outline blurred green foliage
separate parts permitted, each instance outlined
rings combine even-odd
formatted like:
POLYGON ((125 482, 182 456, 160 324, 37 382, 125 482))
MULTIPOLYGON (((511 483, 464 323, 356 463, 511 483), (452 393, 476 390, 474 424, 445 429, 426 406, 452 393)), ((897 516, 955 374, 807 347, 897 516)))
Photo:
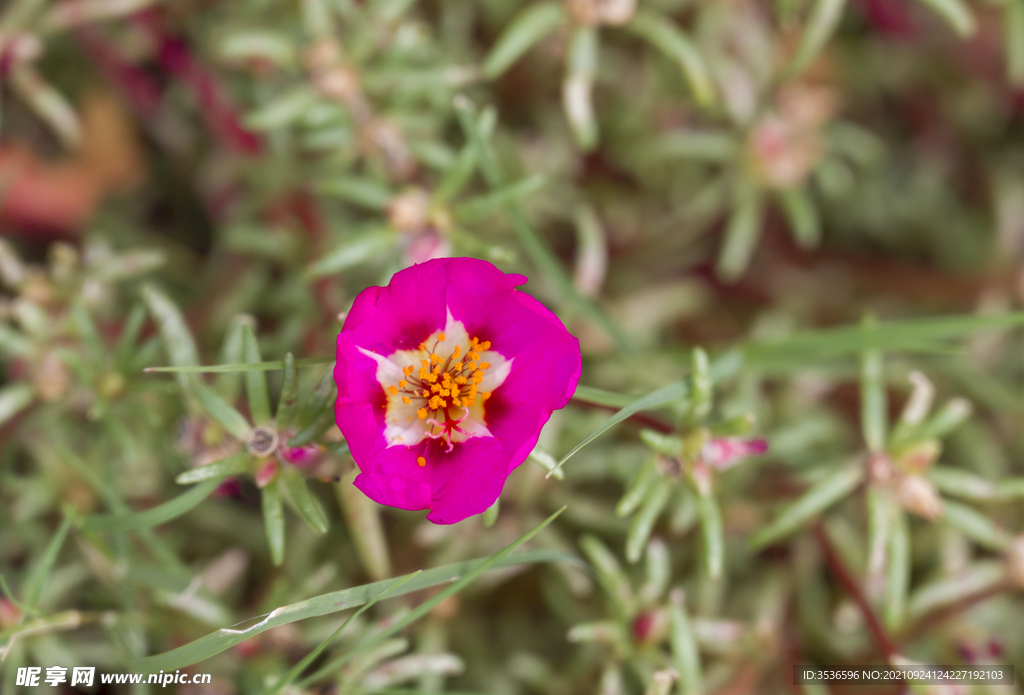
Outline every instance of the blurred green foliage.
POLYGON ((211 672, 213 685, 180 693, 730 693, 829 692, 821 686, 793 686, 792 664, 1009 663, 1024 671, 1024 368, 1020 305, 1024 298, 1024 0, 428 0, 70 1, 13 0, 0 9, 0 361, 0 692, 13 693, 21 666, 97 666, 101 672, 211 672), (353 487, 354 466, 334 423, 333 340, 355 294, 413 263, 444 255, 476 256, 532 278, 527 286, 582 340, 584 383, 488 512, 448 528, 371 502, 353 487))

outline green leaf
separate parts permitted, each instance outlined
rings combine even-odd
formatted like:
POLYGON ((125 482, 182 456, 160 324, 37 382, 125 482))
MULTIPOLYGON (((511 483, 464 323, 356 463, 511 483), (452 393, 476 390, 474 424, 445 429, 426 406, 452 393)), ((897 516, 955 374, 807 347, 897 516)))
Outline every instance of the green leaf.
POLYGON ((392 193, 383 185, 372 179, 361 177, 340 177, 325 181, 320 181, 316 189, 322 194, 339 198, 345 201, 371 210, 378 211, 384 210, 393 197, 392 193))
MULTIPOLYGON (((518 547, 527 542, 548 525, 564 511, 564 506, 538 525, 502 550, 472 567, 454 583, 434 595, 369 639, 363 641, 352 650, 331 661, 299 684, 303 688, 336 670, 357 655, 372 649, 390 637, 426 615, 444 600, 456 594, 467 586, 488 569, 498 566, 501 561, 509 557, 518 547)), ((421 576, 428 573, 423 571, 421 576)))
POLYGON ((29 575, 23 590, 24 602, 30 611, 34 611, 41 597, 45 583, 51 572, 73 522, 73 515, 66 509, 61 524, 48 542, 41 556, 29 575))
POLYGON ((705 351, 698 347, 693 350, 691 360, 691 374, 692 392, 690 396, 691 409, 690 416, 693 423, 698 423, 704 420, 710 412, 713 404, 713 384, 708 357, 705 351))
POLYGON ((282 483, 287 494, 299 514, 312 529, 321 534, 327 533, 328 529, 327 521, 323 511, 308 489, 306 480, 300 476, 299 472, 292 467, 286 467, 279 479, 282 483))
POLYGON ((847 0, 817 0, 813 8, 798 42, 797 47, 787 72, 794 76, 802 72, 811 64, 831 38, 838 26, 847 0))
POLYGON ((253 466, 253 458, 246 453, 242 452, 198 467, 187 470, 177 476, 175 482, 182 485, 198 483, 205 480, 214 479, 221 480, 230 476, 250 472, 253 466))
POLYGON ((167 522, 183 515, 197 506, 218 487, 223 476, 208 479, 192 488, 188 491, 158 506, 140 512, 118 513, 86 516, 80 522, 80 527, 86 530, 113 532, 124 532, 145 529, 167 522))
POLYGON ((298 412, 298 405, 299 391, 297 370, 293 355, 289 352, 285 355, 281 391, 274 422, 277 430, 284 431, 293 424, 298 412))
MULTIPOLYGON (((263 425, 271 422, 271 412, 266 377, 263 373, 256 371, 249 371, 244 374, 250 411, 255 425, 263 425)), ((253 326, 247 322, 242 328, 243 342, 243 359, 248 363, 259 363, 262 359, 253 326)))
MULTIPOLYGON (((888 419, 886 387, 884 377, 884 369, 882 353, 877 350, 866 350, 860 354, 860 382, 861 428, 865 442, 870 452, 877 453, 884 451, 887 438, 888 419)), ((877 322, 869 316, 863 320, 862 325, 866 330, 873 330, 877 322)))
POLYGON ((349 624, 378 602, 421 573, 422 570, 405 577, 362 606, 350 616, 333 632, 297 663, 280 679, 269 689, 265 693, 265 695, 276 695, 298 678, 304 670, 310 666, 316 659, 344 630, 349 624))
MULTIPOLYGON (((199 364, 198 354, 194 340, 177 306, 162 292, 154 286, 146 284, 141 288, 141 295, 156 323, 170 363, 176 367, 193 367, 199 364)), ((191 384, 185 376, 178 376, 178 383, 185 393, 190 392, 191 384)))
POLYGON ((565 16, 564 8, 561 3, 549 2, 541 2, 527 7, 516 16, 497 40, 484 60, 482 67, 482 73, 486 79, 493 79, 499 76, 532 47, 561 24, 565 16))
POLYGON ((594 404, 617 408, 625 407, 630 405, 640 398, 641 396, 622 394, 595 388, 583 386, 578 386, 571 399, 594 404))
MULTIPOLYGON (((229 327, 223 343, 219 357, 221 364, 234 364, 246 362, 243 354, 244 346, 243 325, 252 324, 253 320, 251 316, 242 314, 234 317, 229 327)), ((228 372, 222 372, 217 376, 212 389, 226 401, 230 403, 236 400, 241 389, 242 381, 238 373, 228 372)))
MULTIPOLYGON (((481 567, 487 559, 476 559, 443 566, 395 578, 324 594, 292 604, 279 607, 258 622, 244 629, 221 629, 165 653, 141 658, 137 663, 137 670, 146 672, 171 671, 195 664, 275 627, 305 619, 331 614, 365 605, 410 576, 415 577, 399 591, 392 591, 391 597, 404 595, 442 584, 448 584, 481 567)), ((504 556, 483 570, 546 562, 580 562, 573 555, 551 550, 535 550, 517 554, 504 556)))
POLYGON ((146 307, 140 303, 135 303, 122 327, 121 335, 114 350, 114 360, 118 370, 125 372, 129 371, 134 350, 142 330, 146 317, 146 307))
MULTIPOLYGON (((270 371, 284 368, 285 364, 283 360, 250 363, 228 364, 185 367, 151 367, 144 370, 147 372, 192 373, 228 373, 254 371, 270 371)), ((303 358, 294 360, 295 366, 299 368, 318 366, 335 362, 335 357, 325 357, 321 358, 303 358)))
MULTIPOLYGON (((782 210, 786 217, 793 237, 798 246, 803 249, 814 249, 820 244, 821 234, 821 225, 817 209, 813 200, 804 188, 791 188, 780 191, 778 195, 782 210)), ((837 0, 841 3, 846 0, 837 0)), ((823 0, 829 2, 834 0, 823 0)))
POLYGON ((257 131, 267 131, 288 126, 297 120, 319 101, 317 94, 307 86, 303 85, 286 93, 270 99, 258 109, 250 112, 243 119, 246 126, 257 131))
POLYGON ((617 559, 599 539, 591 535, 586 535, 580 541, 580 547, 594 568, 599 582, 608 597, 617 616, 624 620, 635 613, 635 599, 631 585, 617 559))
POLYGON ((977 561, 964 570, 951 576, 946 576, 921 586, 911 594, 907 606, 907 615, 912 618, 919 619, 932 612, 960 602, 971 596, 975 596, 1005 585, 1007 573, 1005 563, 998 561, 977 561))
POLYGON ((456 216, 468 224, 477 221, 512 202, 519 200, 543 188, 546 182, 546 177, 542 174, 534 174, 513 183, 498 187, 486 194, 469 200, 456 206, 452 211, 456 216))
POLYGON ((688 82, 698 103, 705 106, 712 104, 715 99, 714 85, 710 73, 704 60, 696 46, 675 24, 669 17, 650 9, 643 8, 637 11, 633 19, 624 27, 637 34, 663 53, 668 58, 677 62, 688 82))
POLYGON ((716 582, 721 577, 724 564, 724 535, 721 514, 716 497, 711 490, 703 491, 697 489, 697 508, 700 521, 704 553, 704 560, 708 578, 716 582))
POLYGON ((795 532, 811 519, 848 495, 860 485, 864 478, 864 467, 858 463, 842 467, 812 487, 794 502, 783 509, 768 525, 761 528, 750 537, 749 544, 752 549, 760 549, 782 538, 795 532))
POLYGON ((287 446, 294 447, 303 446, 314 441, 322 435, 335 424, 335 416, 333 403, 325 406, 318 417, 306 427, 301 430, 287 442, 287 446))
POLYGON ((238 440, 242 442, 246 440, 251 428, 249 423, 244 416, 204 384, 194 379, 193 391, 204 410, 229 433, 238 440))
POLYGON ((651 456, 638 469, 622 497, 616 505, 615 514, 621 517, 629 516, 638 508, 647 495, 648 489, 661 478, 656 466, 655 459, 651 456))
POLYGON ((670 632, 670 642, 672 654, 672 661, 679 675, 680 695, 700 695, 702 678, 700 660, 696 637, 691 623, 683 605, 674 601, 669 606, 670 632))
POLYGON ((584 151, 592 151, 598 142, 598 124, 595 116, 593 102, 593 83, 597 68, 599 49, 599 34, 595 27, 582 25, 575 28, 570 39, 567 61, 567 73, 562 84, 562 99, 564 111, 576 144, 584 151))
POLYGON ((976 21, 970 8, 961 0, 919 0, 924 4, 928 6, 938 14, 962 37, 972 36, 976 29, 976 21))
POLYGON ((887 627, 894 630, 899 629, 904 621, 907 596, 910 584, 911 560, 910 533, 906 515, 902 509, 894 505, 890 509, 890 523, 888 531, 886 577, 886 581, 883 599, 883 618, 887 627))
POLYGON ((7 422, 30 404, 35 398, 35 391, 29 383, 19 382, 0 387, 0 424, 7 422))
POLYGON ((633 517, 627 534, 626 547, 626 557, 629 563, 635 563, 640 559, 655 524, 668 501, 673 488, 670 482, 666 479, 660 479, 653 484, 645 496, 639 512, 633 517))
POLYGON ((279 484, 280 479, 276 479, 261 490, 261 503, 265 532, 272 561, 275 566, 279 566, 283 563, 285 547, 285 522, 279 484))
POLYGON ((800 332, 781 338, 751 341, 743 349, 745 361, 751 365, 763 365, 782 360, 804 364, 809 360, 860 353, 866 350, 901 351, 935 350, 946 346, 941 341, 967 336, 979 331, 996 328, 1008 328, 1024 324, 1024 311, 1000 314, 955 316, 886 322, 880 322, 873 328, 855 325, 800 332))
POLYGON ((310 278, 318 278, 332 275, 381 257, 385 253, 397 250, 399 239, 397 231, 387 227, 381 227, 345 240, 324 254, 313 263, 306 268, 306 275, 310 278))
POLYGON ((738 194, 724 232, 724 238, 716 265, 716 273, 726 282, 733 282, 739 279, 746 270, 754 254, 761 231, 762 215, 760 194, 750 186, 743 186, 738 194))
MULTIPOLYGON (((686 398, 689 394, 690 388, 687 380, 682 380, 666 386, 645 396, 637 398, 610 417, 562 458, 554 470, 559 470, 567 460, 588 444, 616 425, 641 411, 659 408, 686 398)), ((728 353, 713 362, 710 369, 713 380, 718 381, 735 372, 739 366, 738 353, 728 353)), ((547 475, 553 475, 553 471, 547 475)))
POLYGON ((962 533, 966 536, 986 549, 1001 552, 1009 545, 1012 539, 1009 533, 995 525, 989 518, 970 507, 949 501, 945 501, 942 520, 962 533))

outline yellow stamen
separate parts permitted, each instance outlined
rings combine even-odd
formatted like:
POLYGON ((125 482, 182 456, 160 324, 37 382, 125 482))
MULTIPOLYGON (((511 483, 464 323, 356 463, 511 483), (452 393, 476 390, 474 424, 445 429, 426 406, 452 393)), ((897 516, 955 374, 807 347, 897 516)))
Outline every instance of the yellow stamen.
POLYGON ((388 391, 393 395, 395 395, 398 393, 398 389, 394 386, 393 385, 388 387, 388 391))
POLYGON ((418 419, 425 419, 427 416, 428 412, 426 408, 422 408, 417 411, 418 419))
POLYGON ((402 400, 404 404, 411 404, 411 399, 408 397, 403 397, 402 400))
POLYGON ((421 456, 417 458, 417 463, 420 467, 424 467, 426 465, 426 461, 424 457, 421 456))
POLYGON ((441 342, 445 341, 446 338, 444 333, 442 331, 438 336, 438 341, 442 341, 441 342))

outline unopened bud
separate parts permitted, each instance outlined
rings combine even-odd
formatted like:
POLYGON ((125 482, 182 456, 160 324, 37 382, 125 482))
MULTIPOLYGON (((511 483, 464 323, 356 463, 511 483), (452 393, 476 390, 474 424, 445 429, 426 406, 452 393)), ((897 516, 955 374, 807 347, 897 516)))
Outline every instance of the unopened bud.
POLYGON ((899 482, 898 493, 899 502, 905 509, 929 520, 933 521, 939 518, 943 512, 942 502, 934 485, 921 475, 912 474, 904 476, 899 482))

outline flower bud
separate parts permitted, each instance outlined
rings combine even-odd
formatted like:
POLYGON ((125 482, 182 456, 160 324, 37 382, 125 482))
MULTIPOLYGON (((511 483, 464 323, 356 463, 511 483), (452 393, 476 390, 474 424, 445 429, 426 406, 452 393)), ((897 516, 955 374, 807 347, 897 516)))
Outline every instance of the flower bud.
POLYGON ((933 522, 943 514, 942 502, 933 484, 921 475, 912 474, 904 476, 899 482, 898 491, 898 498, 901 505, 906 509, 933 522))

